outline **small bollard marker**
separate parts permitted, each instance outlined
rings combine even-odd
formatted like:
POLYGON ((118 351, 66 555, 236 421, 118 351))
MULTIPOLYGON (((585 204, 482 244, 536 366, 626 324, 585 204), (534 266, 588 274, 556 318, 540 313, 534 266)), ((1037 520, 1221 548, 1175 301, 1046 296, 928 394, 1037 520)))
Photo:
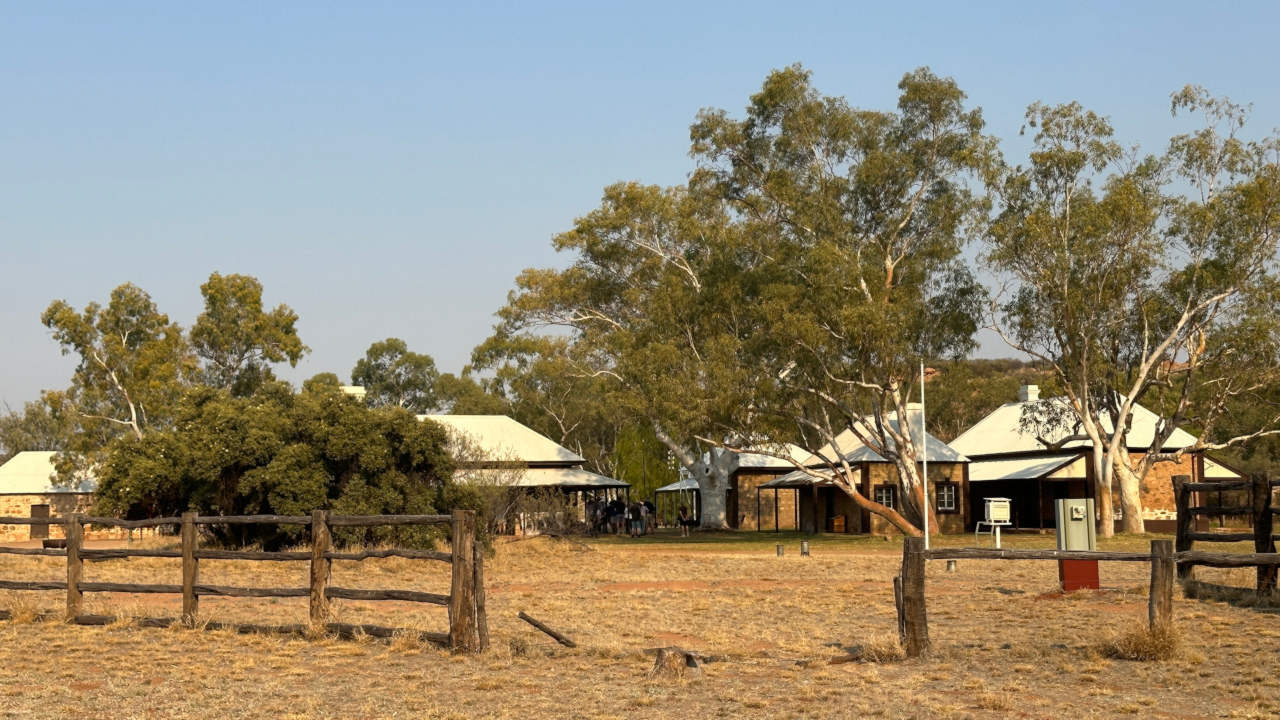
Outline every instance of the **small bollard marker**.
POLYGON ((800 543, 800 550, 801 556, 806 557, 810 557, 810 552, 809 541, 805 540, 800 543))
POLYGON ((785 547, 781 544, 777 544, 776 548, 776 552, 778 557, 783 557, 784 552, 783 548, 785 547))

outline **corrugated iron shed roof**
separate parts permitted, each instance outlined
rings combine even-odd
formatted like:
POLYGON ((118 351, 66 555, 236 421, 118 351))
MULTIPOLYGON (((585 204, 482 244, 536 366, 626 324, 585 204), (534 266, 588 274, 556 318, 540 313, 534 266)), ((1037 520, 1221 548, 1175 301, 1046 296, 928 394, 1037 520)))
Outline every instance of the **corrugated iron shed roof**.
POLYGON ((1002 480, 1017 480, 1042 478, 1070 465, 1081 456, 1078 452, 1065 455, 1049 455, 989 460, 973 460, 969 466, 969 482, 982 482, 1002 480))
MULTIPOLYGON (((1024 432, 1021 425, 1023 409, 1035 403, 1055 403, 1066 405, 1063 398, 1050 398, 1034 401, 1009 403, 1002 405, 952 441, 951 446, 957 451, 973 458, 982 456, 1040 451, 1048 448, 1036 438, 1035 433, 1024 432)), ((1153 438, 1159 416, 1144 407, 1136 404, 1133 409, 1133 421, 1128 441, 1130 448, 1147 448, 1153 438)), ((1175 429, 1165 444, 1165 449, 1176 449, 1194 444, 1197 438, 1182 429, 1175 429)), ((1050 442, 1055 442, 1074 433, 1064 429, 1057 429, 1044 438, 1050 442)), ((1065 443, 1062 449, 1088 448, 1091 441, 1084 439, 1065 443)), ((1104 430, 1109 431, 1110 423, 1104 421, 1104 430)))
POLYGON ((92 492, 96 486, 96 478, 85 478, 71 488, 55 486, 52 481, 55 470, 53 460, 56 453, 51 451, 22 451, 0 466, 0 494, 32 494, 85 493, 92 492))
POLYGON ((505 415, 418 415, 419 420, 427 419, 444 425, 451 433, 475 445, 483 460, 571 466, 584 463, 585 459, 541 434, 505 415))

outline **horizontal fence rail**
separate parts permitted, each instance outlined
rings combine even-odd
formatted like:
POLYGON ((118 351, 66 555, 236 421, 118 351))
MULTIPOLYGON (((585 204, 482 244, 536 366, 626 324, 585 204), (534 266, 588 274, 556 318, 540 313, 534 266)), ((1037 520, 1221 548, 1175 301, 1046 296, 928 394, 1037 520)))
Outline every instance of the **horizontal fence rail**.
MULTIPOLYGON (((0 548, 0 554, 66 557, 67 577, 66 581, 32 581, 0 580, 0 590, 65 590, 67 620, 92 625, 98 617, 81 613, 84 592, 163 594, 182 595, 182 624, 194 626, 199 596, 309 598, 310 626, 348 634, 360 633, 389 638, 396 631, 392 628, 326 623, 330 599, 417 602, 448 607, 450 633, 418 633, 421 637, 444 643, 461 652, 482 652, 489 644, 483 580, 483 557, 476 539, 476 519, 471 511, 456 511, 451 515, 331 515, 318 509, 309 516, 266 515, 200 516, 189 512, 182 516, 128 520, 75 514, 65 518, 30 518, 0 517, 0 525, 61 525, 65 527, 65 548, 0 548), (404 589, 367 589, 330 586, 331 561, 360 561, 379 558, 442 561, 452 566, 450 593, 444 594, 404 589), (197 526, 218 524, 229 525, 269 524, 310 526, 311 548, 303 551, 224 550, 198 547, 197 526), (330 527, 418 526, 451 525, 451 552, 402 548, 384 548, 345 552, 333 550, 330 527), (308 587, 252 587, 213 585, 199 582, 199 560, 308 562, 310 583, 308 587), (84 560, 126 559, 135 557, 181 559, 182 584, 91 582, 81 580, 84 560), (180 528, 181 549, 84 548, 84 528, 89 525, 132 529, 176 525, 180 528)), ((150 625, 169 626, 170 620, 156 617, 150 625)), ((278 626, 290 631, 302 626, 278 626)))
MULTIPOLYGON (((928 560, 955 559, 1040 560, 1092 560, 1103 561, 1150 562, 1159 558, 1147 552, 1077 551, 1043 549, 943 548, 922 551, 923 557, 928 560)), ((1176 562, 1217 567, 1249 567, 1261 565, 1275 566, 1280 564, 1280 553, 1213 553, 1198 551, 1185 551, 1173 553, 1172 557, 1176 562)))

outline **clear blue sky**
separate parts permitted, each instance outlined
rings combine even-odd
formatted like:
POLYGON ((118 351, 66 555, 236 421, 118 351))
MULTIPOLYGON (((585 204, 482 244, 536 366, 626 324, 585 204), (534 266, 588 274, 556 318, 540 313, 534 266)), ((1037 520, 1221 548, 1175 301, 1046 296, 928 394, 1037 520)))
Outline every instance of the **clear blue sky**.
POLYGON ((742 108, 770 69, 802 61, 821 90, 865 107, 891 107, 900 75, 921 64, 955 77, 1014 151, 1025 104, 1075 99, 1112 117, 1123 139, 1157 151, 1172 131, 1167 95, 1190 81, 1254 105, 1258 128, 1280 126, 1276 44, 1280 7, 1273 3, 884 3, 637 3, 281 3, 28 3, 8 6, 0 30, 0 346, 0 398, 16 408, 45 388, 66 386, 72 368, 38 321, 41 310, 57 297, 80 307, 127 281, 141 285, 174 318, 188 327, 200 310, 199 284, 213 271, 253 274, 264 281, 268 303, 289 303, 301 314, 300 334, 314 352, 285 376, 297 380, 325 370, 345 376, 371 341, 397 335, 453 372, 486 335, 519 269, 561 262, 548 246, 551 236, 597 205, 602 186, 624 178, 671 185, 689 171, 687 127, 700 107, 742 108))

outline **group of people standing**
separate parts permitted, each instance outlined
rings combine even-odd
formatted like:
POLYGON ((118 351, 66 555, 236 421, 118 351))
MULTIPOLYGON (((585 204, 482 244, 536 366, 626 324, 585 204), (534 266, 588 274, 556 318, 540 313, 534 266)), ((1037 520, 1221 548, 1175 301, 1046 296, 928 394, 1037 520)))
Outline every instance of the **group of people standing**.
POLYGON ((592 535, 604 533, 617 534, 628 533, 632 538, 648 534, 656 525, 657 517, 655 505, 650 501, 635 501, 627 503, 619 499, 608 501, 593 499, 587 499, 585 506, 588 527, 592 535))
MULTIPOLYGON (((584 508, 589 533, 593 536, 604 533, 621 535, 625 532, 632 537, 638 537, 649 534, 659 525, 656 507, 652 501, 633 501, 629 503, 616 499, 609 501, 590 497, 585 503, 584 508)), ((682 536, 688 536, 689 529, 696 524, 685 506, 681 506, 679 510, 678 521, 682 536)))

